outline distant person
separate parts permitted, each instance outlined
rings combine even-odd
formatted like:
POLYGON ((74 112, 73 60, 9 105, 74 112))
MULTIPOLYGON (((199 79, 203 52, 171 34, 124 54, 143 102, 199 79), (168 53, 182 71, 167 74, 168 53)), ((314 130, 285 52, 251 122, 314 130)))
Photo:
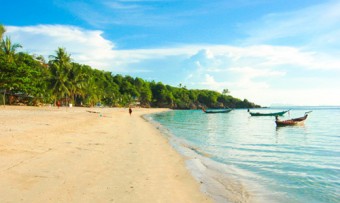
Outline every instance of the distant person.
POLYGON ((57 102, 57 107, 59 108, 61 104, 59 100, 57 102))
POLYGON ((129 109, 129 113, 131 117, 132 111, 131 107, 130 106, 129 109))

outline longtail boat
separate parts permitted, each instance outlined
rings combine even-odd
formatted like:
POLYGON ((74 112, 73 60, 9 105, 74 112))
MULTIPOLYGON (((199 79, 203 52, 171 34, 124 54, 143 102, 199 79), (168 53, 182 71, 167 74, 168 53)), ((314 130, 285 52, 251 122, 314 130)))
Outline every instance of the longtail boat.
POLYGON ((204 113, 227 113, 231 111, 233 110, 231 109, 211 109, 207 110, 203 108, 202 109, 204 113))
POLYGON ((308 112, 307 111, 303 117, 293 118, 295 119, 283 120, 279 120, 277 115, 276 117, 276 121, 275 122, 278 127, 285 126, 299 125, 304 123, 304 122, 307 118, 308 117, 308 113, 310 113, 311 111, 308 112))
POLYGON ((251 116, 282 116, 289 111, 289 110, 278 112, 266 113, 254 112, 250 112, 248 108, 248 112, 249 112, 251 116))

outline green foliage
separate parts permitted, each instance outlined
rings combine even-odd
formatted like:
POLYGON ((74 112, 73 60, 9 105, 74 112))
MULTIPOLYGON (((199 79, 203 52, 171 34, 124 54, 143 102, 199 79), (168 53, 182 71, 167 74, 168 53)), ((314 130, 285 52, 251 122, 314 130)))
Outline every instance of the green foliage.
POLYGON ((6 39, 2 39, 0 47, 1 49, 1 51, 4 55, 5 59, 9 62, 13 62, 14 60, 15 54, 18 48, 22 48, 22 46, 21 45, 16 43, 14 44, 13 45, 9 37, 4 38, 6 39))
POLYGON ((14 94, 15 93, 19 94, 23 97, 27 97, 34 98, 31 102, 47 102, 43 99, 48 96, 47 83, 46 79, 47 73, 44 67, 40 63, 35 60, 29 55, 24 53, 20 53, 15 55, 15 60, 8 61, 7 56, 2 52, 0 55, 0 89, 10 94, 14 94))
MULTIPOLYGON (((19 93, 30 100, 26 100, 26 104, 35 105, 41 103, 52 103, 58 100, 67 105, 69 103, 78 106, 82 105, 87 106, 103 105, 108 106, 126 106, 135 104, 139 104, 144 107, 164 107, 178 109, 192 109, 204 107, 209 108, 249 108, 258 106, 246 100, 240 100, 229 95, 229 89, 224 89, 222 94, 218 92, 209 90, 189 90, 181 84, 177 87, 166 85, 160 82, 153 81, 149 82, 139 78, 134 78, 130 76, 114 75, 110 72, 94 69, 88 65, 84 65, 73 62, 70 56, 64 48, 58 48, 54 55, 50 56, 47 64, 42 56, 33 56, 26 53, 16 53, 16 50, 21 47, 19 44, 12 44, 11 39, 7 37, 1 42, 0 57, 0 91, 4 92, 11 95, 16 95, 19 93)), ((0 34, 3 34, 2 27, 0 24, 0 34)))
POLYGON ((4 32, 5 34, 5 29, 3 25, 1 23, 0 25, 0 41, 3 37, 4 32))

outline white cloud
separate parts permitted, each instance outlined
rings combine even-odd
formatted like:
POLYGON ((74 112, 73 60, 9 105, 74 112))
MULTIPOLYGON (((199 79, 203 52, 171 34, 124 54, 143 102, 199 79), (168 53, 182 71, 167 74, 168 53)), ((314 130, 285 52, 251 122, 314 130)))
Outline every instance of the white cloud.
POLYGON ((210 89, 215 90, 221 92, 223 92, 221 91, 232 84, 228 82, 217 82, 213 76, 208 74, 205 74, 205 77, 203 82, 200 83, 206 87, 206 89, 210 89))
POLYGON ((102 31, 95 31, 85 30, 78 27, 58 25, 40 25, 36 26, 28 26, 22 27, 10 26, 6 26, 6 34, 10 36, 12 40, 23 45, 24 49, 29 52, 47 57, 54 54, 58 47, 62 47, 66 48, 66 51, 71 54, 71 58, 78 62, 90 65, 97 68, 106 68, 110 65, 109 61, 114 57, 114 50, 115 45, 111 41, 107 40, 102 37, 102 31))
POLYGON ((261 89, 261 91, 250 91, 245 89, 232 92, 231 91, 232 95, 241 98, 246 98, 254 102, 262 105, 269 106, 273 104, 276 105, 299 105, 304 106, 309 105, 313 106, 326 105, 334 105, 339 106, 340 102, 340 95, 339 91, 334 88, 325 89, 323 88, 306 88, 302 88, 304 89, 299 88, 291 90, 281 89, 275 89, 271 88, 265 89, 261 89))
POLYGON ((308 78, 319 77, 319 82, 326 81, 340 72, 340 60, 335 55, 301 49, 295 47, 262 45, 241 47, 221 45, 186 45, 163 48, 151 49, 122 50, 116 49, 115 44, 102 36, 102 31, 96 30, 86 30, 78 27, 57 25, 39 25, 22 27, 6 26, 6 34, 10 36, 13 42, 22 44, 27 51, 44 56, 53 55, 55 50, 59 47, 65 47, 75 62, 89 65, 95 68, 101 69, 115 73, 122 73, 129 74, 174 85, 181 83, 189 88, 208 88, 219 91, 226 88, 230 90, 233 96, 267 105, 273 102, 285 101, 289 103, 322 104, 340 104, 340 96, 333 87, 340 86, 340 82, 334 79, 334 84, 325 83, 321 89, 316 90, 313 97, 309 95, 312 91, 310 87, 316 87, 312 80, 300 79, 303 77, 308 78), (303 76, 294 73, 304 73, 303 76))
POLYGON ((136 4, 125 4, 117 2, 105 2, 104 4, 109 7, 113 9, 120 10, 130 10, 141 9, 142 7, 136 4))
POLYGON ((232 67, 228 69, 232 72, 240 74, 242 78, 249 79, 261 77, 268 77, 283 76, 286 74, 285 72, 272 70, 268 69, 262 69, 247 67, 232 67))
POLYGON ((180 24, 180 18, 176 12, 170 12, 163 6, 159 6, 159 1, 125 1, 113 0, 109 1, 105 0, 99 0, 92 2, 80 1, 76 1, 62 2, 59 6, 64 8, 68 10, 76 16, 89 24, 93 26, 98 27, 121 26, 135 26, 148 27, 167 26, 180 24))
POLYGON ((246 41, 251 44, 266 43, 276 40, 291 38, 288 41, 294 41, 294 37, 297 44, 308 42, 312 42, 317 39, 326 35, 331 31, 335 30, 339 30, 340 20, 340 1, 336 0, 334 1, 328 1, 312 6, 298 10, 282 13, 273 13, 266 15, 261 19, 257 19, 252 25, 248 25, 247 29, 249 37, 246 41))

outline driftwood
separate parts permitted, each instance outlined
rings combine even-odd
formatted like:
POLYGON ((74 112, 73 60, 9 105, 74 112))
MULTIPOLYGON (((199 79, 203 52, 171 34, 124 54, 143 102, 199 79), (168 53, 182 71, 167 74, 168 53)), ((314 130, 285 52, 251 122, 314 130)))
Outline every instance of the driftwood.
POLYGON ((91 111, 87 110, 87 112, 92 113, 101 113, 96 111, 91 111))

